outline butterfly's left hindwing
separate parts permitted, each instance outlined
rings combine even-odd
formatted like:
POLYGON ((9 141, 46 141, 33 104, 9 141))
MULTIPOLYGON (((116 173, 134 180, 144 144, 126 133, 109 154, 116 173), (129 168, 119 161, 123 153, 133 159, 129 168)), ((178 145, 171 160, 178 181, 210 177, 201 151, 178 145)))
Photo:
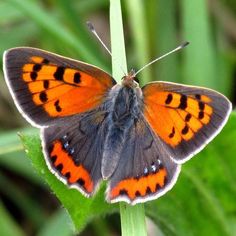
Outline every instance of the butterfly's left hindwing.
POLYGON ((107 131, 106 112, 98 109, 81 115, 76 115, 67 119, 67 120, 63 125, 57 124, 53 125, 42 130, 42 135, 44 154, 48 165, 51 170, 59 179, 72 188, 76 188, 86 196, 92 196, 95 192, 102 178, 101 173, 101 164, 103 148, 103 139, 107 131))
POLYGON ((165 82, 155 82, 146 85, 143 89, 144 113, 146 119, 155 133, 162 141, 164 143, 172 158, 179 163, 186 161, 199 151, 220 132, 227 120, 231 111, 231 104, 227 98, 218 92, 208 89, 199 87, 189 86, 165 82))
POLYGON ((5 52, 4 57, 4 71, 6 80, 15 102, 19 109, 28 121, 37 126, 49 125, 54 119, 60 120, 60 118, 92 110, 101 104, 110 88, 116 83, 110 75, 100 69, 82 62, 63 57, 58 55, 34 48, 14 48, 5 52))
POLYGON ((154 134, 150 127, 143 117, 141 116, 134 124, 127 134, 126 140, 120 155, 120 159, 117 167, 109 182, 107 192, 107 200, 110 202, 124 201, 128 203, 134 204, 158 198, 172 188, 176 181, 180 171, 180 165, 176 164, 169 156, 169 154, 158 137, 154 134))

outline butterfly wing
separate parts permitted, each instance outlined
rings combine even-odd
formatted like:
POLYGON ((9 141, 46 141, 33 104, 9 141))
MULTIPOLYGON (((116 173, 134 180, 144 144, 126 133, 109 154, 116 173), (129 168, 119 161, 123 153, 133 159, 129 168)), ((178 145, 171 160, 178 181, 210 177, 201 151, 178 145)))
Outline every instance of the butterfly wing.
POLYGON ((104 71, 91 65, 60 56, 58 55, 34 48, 14 48, 5 52, 4 57, 4 70, 6 80, 15 102, 18 108, 23 114, 26 119, 32 124, 36 126, 48 125, 55 119, 59 120, 63 117, 88 111, 96 107, 103 102, 106 93, 115 83, 114 79, 104 71))
POLYGON ((95 192, 101 180, 101 160, 103 148, 103 138, 107 131, 107 121, 106 117, 107 115, 105 111, 99 108, 92 111, 71 117, 67 117, 67 122, 63 124, 56 124, 43 128, 41 133, 42 137, 43 149, 45 158, 50 170, 63 182, 72 188, 76 188, 87 197, 92 196, 95 192))
POLYGON ((118 165, 109 182, 107 190, 107 202, 115 202, 124 201, 128 203, 134 204, 158 198, 160 196, 172 188, 176 181, 181 167, 171 159, 168 152, 165 148, 159 137, 155 135, 150 127, 143 117, 140 117, 132 127, 127 136, 125 144, 121 153, 118 165))
POLYGON ((143 87, 144 116, 155 133, 163 142, 170 153, 171 157, 178 163, 183 163, 203 148, 208 142, 212 140, 223 127, 228 118, 231 111, 231 104, 227 98, 218 92, 208 89, 199 87, 187 86, 173 83, 161 82, 154 82, 143 87))

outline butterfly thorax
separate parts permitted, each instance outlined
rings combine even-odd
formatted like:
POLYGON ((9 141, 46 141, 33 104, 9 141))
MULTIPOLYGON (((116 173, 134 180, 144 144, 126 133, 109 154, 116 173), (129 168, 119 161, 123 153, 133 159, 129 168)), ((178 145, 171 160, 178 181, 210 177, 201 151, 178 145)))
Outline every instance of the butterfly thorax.
POLYGON ((137 88, 139 85, 135 80, 135 71, 133 69, 127 74, 129 75, 125 75, 122 79, 122 85, 125 87, 133 88, 137 88))
POLYGON ((138 91, 139 88, 135 88, 128 86, 118 85, 117 91, 111 91, 111 95, 115 96, 111 105, 111 108, 108 117, 108 130, 104 145, 104 149, 102 165, 102 173, 104 180, 110 177, 114 171, 117 165, 120 158, 120 154, 123 149, 129 134, 130 129, 135 123, 138 119, 140 115, 141 107, 141 98, 138 91))

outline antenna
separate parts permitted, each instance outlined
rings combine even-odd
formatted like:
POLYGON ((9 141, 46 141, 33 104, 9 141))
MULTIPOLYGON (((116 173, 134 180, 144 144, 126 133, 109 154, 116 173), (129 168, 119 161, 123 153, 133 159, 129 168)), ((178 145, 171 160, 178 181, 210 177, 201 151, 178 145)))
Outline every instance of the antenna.
MULTIPOLYGON (((111 52, 105 44, 101 39, 97 33, 93 25, 90 21, 88 21, 86 22, 89 29, 99 41, 106 50, 110 55, 112 58, 112 54, 111 52)), ((126 74, 121 65, 119 63, 117 64, 121 67, 120 68, 124 74, 125 76, 126 74)))
POLYGON ((97 33, 94 27, 91 22, 88 21, 86 22, 89 29, 95 36, 103 46, 110 55, 111 57, 112 55, 112 54, 110 50, 109 50, 105 44, 101 39, 97 33))
POLYGON ((147 64, 137 71, 134 75, 134 77, 147 67, 156 62, 173 53, 182 49, 188 45, 190 43, 188 42, 187 41, 183 43, 174 49, 167 53, 153 60, 147 64))

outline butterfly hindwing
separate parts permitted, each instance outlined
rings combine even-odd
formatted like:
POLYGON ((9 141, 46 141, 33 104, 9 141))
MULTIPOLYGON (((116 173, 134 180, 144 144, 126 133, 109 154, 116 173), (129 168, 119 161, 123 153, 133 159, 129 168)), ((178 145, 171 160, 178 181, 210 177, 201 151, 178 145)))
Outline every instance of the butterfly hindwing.
POLYGON ((28 121, 37 126, 49 124, 52 120, 88 111, 96 107, 102 103, 106 93, 115 83, 112 77, 100 69, 82 62, 63 57, 58 55, 34 48, 14 48, 5 52, 4 57, 4 70, 7 83, 14 98, 16 104, 28 121))
POLYGON ((231 104, 226 97, 219 93, 209 89, 191 86, 187 86, 173 83, 163 82, 155 82, 146 85, 143 89, 144 113, 146 119, 157 136, 164 142, 172 157, 176 161, 182 163, 199 151, 220 131, 227 120, 231 109, 231 104))
POLYGON ((72 188, 76 188, 86 196, 92 196, 95 192, 102 178, 101 173, 101 165, 103 146, 103 138, 107 130, 106 112, 98 109, 85 113, 82 115, 76 115, 67 119, 63 125, 57 124, 42 129, 42 135, 44 154, 48 165, 51 170, 59 179, 72 188))
POLYGON ((144 118, 139 118, 135 123, 130 130, 126 138, 126 141, 121 152, 120 159, 117 167, 109 182, 107 193, 107 201, 112 202, 125 201, 129 203, 134 204, 157 198, 172 188, 177 178, 180 171, 180 165, 176 164, 170 157, 158 137, 154 134, 144 118))

